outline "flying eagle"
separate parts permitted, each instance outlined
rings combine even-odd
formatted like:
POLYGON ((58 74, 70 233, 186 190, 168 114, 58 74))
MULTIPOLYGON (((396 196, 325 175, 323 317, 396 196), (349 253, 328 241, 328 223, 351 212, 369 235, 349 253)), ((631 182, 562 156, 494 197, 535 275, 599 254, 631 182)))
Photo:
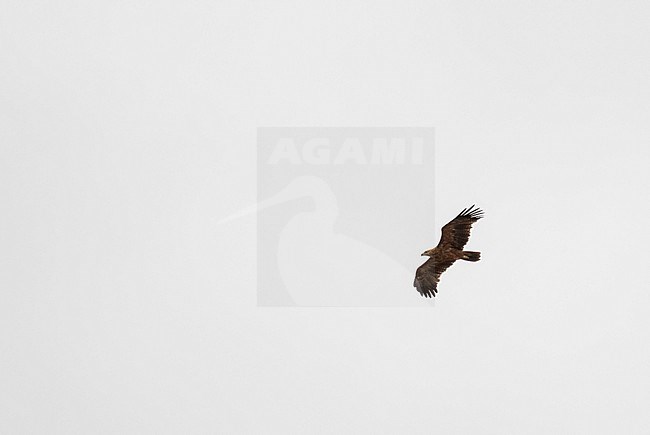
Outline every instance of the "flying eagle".
POLYGON ((423 297, 435 297, 439 280, 442 273, 458 259, 475 262, 480 260, 480 252, 462 250, 469 240, 471 225, 483 217, 483 211, 473 205, 465 209, 457 216, 442 228, 442 236, 437 246, 422 253, 421 255, 431 257, 417 269, 413 285, 423 297))

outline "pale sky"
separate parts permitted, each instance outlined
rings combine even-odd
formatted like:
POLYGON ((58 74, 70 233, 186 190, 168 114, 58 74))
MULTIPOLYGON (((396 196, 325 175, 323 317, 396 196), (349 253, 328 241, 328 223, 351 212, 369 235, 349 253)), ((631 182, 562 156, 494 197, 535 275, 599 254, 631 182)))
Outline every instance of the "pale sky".
MULTIPOLYGON (((649 5, 644 2, 455 2, 292 2, 282 1, 25 3, 8 2, 0 15, 0 211, 0 433, 107 433, 528 434, 569 433, 575 434, 650 433, 650 325, 648 196, 650 158, 649 5), (435 245, 441 225, 473 202, 485 209, 485 218, 476 225, 467 248, 483 252, 481 262, 455 265, 444 274, 434 308, 278 308, 257 306, 255 215, 219 227, 218 220, 256 202, 256 129, 261 126, 435 127, 435 214, 421 244, 435 245)), ((413 271, 422 261, 420 244, 413 246, 413 271)))

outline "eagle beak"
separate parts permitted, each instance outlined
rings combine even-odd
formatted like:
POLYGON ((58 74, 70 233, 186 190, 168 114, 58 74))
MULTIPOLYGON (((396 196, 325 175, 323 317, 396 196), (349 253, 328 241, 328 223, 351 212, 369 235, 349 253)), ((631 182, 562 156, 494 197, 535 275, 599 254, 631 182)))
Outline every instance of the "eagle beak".
POLYGON ((426 252, 424 252, 420 255, 422 256, 426 256, 427 255, 426 252))

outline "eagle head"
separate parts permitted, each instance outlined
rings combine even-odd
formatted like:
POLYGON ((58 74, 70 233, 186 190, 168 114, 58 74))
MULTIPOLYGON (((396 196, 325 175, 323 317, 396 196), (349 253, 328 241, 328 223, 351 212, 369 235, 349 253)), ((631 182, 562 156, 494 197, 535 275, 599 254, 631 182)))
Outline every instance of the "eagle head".
POLYGON ((433 255, 433 253, 434 249, 430 249, 425 251, 420 255, 423 256, 429 256, 429 257, 433 255))

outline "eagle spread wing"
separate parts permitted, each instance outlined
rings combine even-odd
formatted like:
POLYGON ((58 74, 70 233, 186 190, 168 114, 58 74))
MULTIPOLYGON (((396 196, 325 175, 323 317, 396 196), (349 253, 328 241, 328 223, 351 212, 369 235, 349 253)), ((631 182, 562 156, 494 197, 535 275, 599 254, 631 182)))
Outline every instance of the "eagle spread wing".
POLYGON ((457 216, 442 228, 442 235, 438 247, 443 249, 448 248, 458 249, 462 250, 468 241, 472 224, 483 217, 483 211, 473 205, 472 206, 464 210, 457 216))
POLYGON ((455 260, 445 261, 437 261, 433 258, 430 258, 417 269, 415 279, 413 285, 422 296, 430 298, 435 296, 437 292, 437 286, 440 276, 447 268, 453 264, 455 260))
POLYGON ((478 261, 480 254, 479 252, 462 252, 469 239, 472 224, 483 217, 483 211, 473 205, 464 210, 457 216, 442 228, 442 235, 438 246, 432 250, 427 251, 424 255, 430 255, 429 259, 417 269, 415 279, 413 285, 422 296, 427 297, 435 297, 437 290, 437 285, 440 279, 441 274, 446 270, 459 258, 470 261, 478 261))

